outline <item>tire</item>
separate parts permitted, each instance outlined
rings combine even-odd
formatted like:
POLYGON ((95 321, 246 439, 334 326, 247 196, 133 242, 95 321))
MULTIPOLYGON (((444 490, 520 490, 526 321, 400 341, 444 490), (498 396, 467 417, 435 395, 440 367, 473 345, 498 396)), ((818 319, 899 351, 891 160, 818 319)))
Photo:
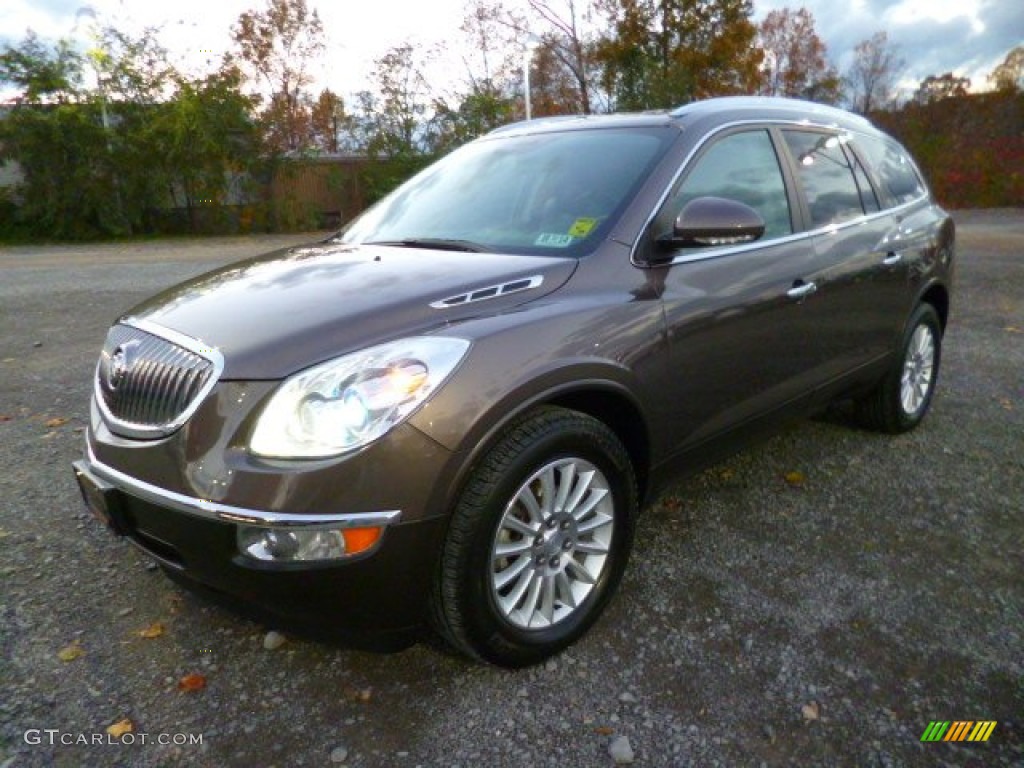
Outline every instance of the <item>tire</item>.
POLYGON ((931 404, 938 376, 941 358, 942 324, 933 305, 923 303, 916 308, 906 326, 897 357, 889 371, 872 392, 858 402, 857 413, 860 422, 867 428, 895 435, 913 429, 923 420, 931 404))
POLYGON ((636 481, 629 455, 614 433, 599 420, 571 410, 543 406, 513 423, 474 467, 456 505, 443 548, 433 591, 432 612, 435 628, 444 640, 461 653, 502 666, 517 668, 539 663, 573 643, 596 621, 621 580, 630 549, 638 506, 636 481))

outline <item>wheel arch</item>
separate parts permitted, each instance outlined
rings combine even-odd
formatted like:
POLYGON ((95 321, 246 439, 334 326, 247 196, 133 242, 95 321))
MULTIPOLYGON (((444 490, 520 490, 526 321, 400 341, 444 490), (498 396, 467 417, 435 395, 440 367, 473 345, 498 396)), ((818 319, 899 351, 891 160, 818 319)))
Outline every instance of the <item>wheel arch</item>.
POLYGON ((642 504, 649 489, 651 458, 651 437, 647 420, 637 398, 624 384, 610 379, 587 378, 556 384, 518 400, 514 394, 502 400, 491 409, 485 431, 469 440, 471 447, 462 457, 445 494, 444 506, 450 509, 456 502, 470 475, 473 468, 509 428, 528 414, 543 406, 559 407, 583 413, 604 423, 622 443, 632 463, 637 485, 638 498, 642 504))
POLYGON ((945 332, 947 325, 950 306, 950 298, 948 289, 941 283, 933 283, 924 290, 919 298, 918 303, 928 303, 934 307, 940 319, 943 333, 945 332))

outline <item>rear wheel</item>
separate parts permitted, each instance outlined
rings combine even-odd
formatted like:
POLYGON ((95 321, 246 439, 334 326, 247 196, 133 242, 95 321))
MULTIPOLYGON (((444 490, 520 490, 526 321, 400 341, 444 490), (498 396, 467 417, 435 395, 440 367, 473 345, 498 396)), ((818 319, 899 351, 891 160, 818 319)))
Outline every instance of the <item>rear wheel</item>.
POLYGON ((621 578, 628 555, 637 508, 636 482, 629 456, 615 434, 600 421, 572 410, 544 407, 513 424, 475 467, 453 514, 434 591, 434 620, 441 635, 460 651, 502 666, 519 667, 536 663, 570 645, 595 622, 621 578))
POLYGON ((912 315, 904 333, 900 354, 890 370, 874 390, 858 403, 858 415, 862 423, 869 428, 888 433, 901 433, 916 427, 927 413, 934 393, 941 357, 942 325, 936 310, 929 304, 920 304, 912 315))

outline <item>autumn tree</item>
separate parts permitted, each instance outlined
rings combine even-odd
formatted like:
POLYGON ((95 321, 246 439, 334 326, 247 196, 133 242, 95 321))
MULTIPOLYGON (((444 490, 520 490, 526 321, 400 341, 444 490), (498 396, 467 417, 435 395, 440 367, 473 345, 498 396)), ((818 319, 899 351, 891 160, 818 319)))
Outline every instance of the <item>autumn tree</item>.
POLYGON ((848 101, 852 109, 862 114, 867 114, 887 106, 894 100, 896 82, 905 64, 895 45, 889 42, 886 32, 880 31, 856 45, 854 51, 854 59, 844 78, 848 101))
POLYGON ((770 11, 758 27, 758 41, 764 53, 760 91, 761 95, 800 98, 832 104, 839 101, 841 88, 840 80, 837 70, 827 62, 826 46, 816 32, 813 14, 804 7, 797 10, 783 9, 770 11))
POLYGON ((550 107, 546 114, 553 114, 559 111, 588 114, 593 111, 592 91, 596 64, 594 58, 596 42, 584 32, 593 12, 588 0, 528 0, 529 7, 546 30, 540 39, 540 61, 538 85, 548 88, 548 92, 560 91, 559 98, 566 109, 559 110, 550 107), (563 81, 555 86, 556 78, 563 81), (565 81, 572 84, 566 88, 565 81))
POLYGON ((312 79, 310 67, 325 48, 323 27, 316 10, 310 10, 305 0, 268 0, 264 11, 244 11, 232 29, 232 38, 237 48, 237 58, 244 69, 269 95, 262 117, 268 148, 278 153, 306 149, 310 142, 310 99, 306 89, 312 79))
POLYGON ((1024 45, 1020 45, 1011 50, 1000 65, 995 68, 989 78, 994 84, 998 91, 1019 91, 1024 90, 1024 45))
POLYGON ((752 20, 751 0, 600 0, 600 7, 608 22, 608 30, 598 49, 597 57, 603 66, 605 87, 614 97, 617 108, 628 110, 663 108, 711 96, 747 93, 757 89, 762 54, 755 44, 756 28, 752 20))
POLYGON ((310 116, 312 142, 315 148, 321 151, 331 153, 338 153, 343 143, 342 134, 349 131, 350 118, 345 109, 344 100, 338 95, 329 89, 323 89, 312 106, 310 116))
POLYGON ((951 71, 940 75, 932 75, 925 78, 920 84, 913 98, 914 102, 921 104, 928 104, 952 98, 958 98, 967 96, 971 83, 969 78, 955 76, 951 71))

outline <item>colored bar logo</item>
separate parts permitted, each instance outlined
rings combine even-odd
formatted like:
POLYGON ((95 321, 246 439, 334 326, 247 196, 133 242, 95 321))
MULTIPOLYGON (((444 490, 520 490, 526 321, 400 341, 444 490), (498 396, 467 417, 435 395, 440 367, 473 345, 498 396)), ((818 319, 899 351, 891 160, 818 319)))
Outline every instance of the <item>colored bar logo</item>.
POLYGON ((919 740, 923 742, 954 741, 959 742, 967 741, 972 742, 983 742, 988 740, 998 721, 931 721, 919 740))

